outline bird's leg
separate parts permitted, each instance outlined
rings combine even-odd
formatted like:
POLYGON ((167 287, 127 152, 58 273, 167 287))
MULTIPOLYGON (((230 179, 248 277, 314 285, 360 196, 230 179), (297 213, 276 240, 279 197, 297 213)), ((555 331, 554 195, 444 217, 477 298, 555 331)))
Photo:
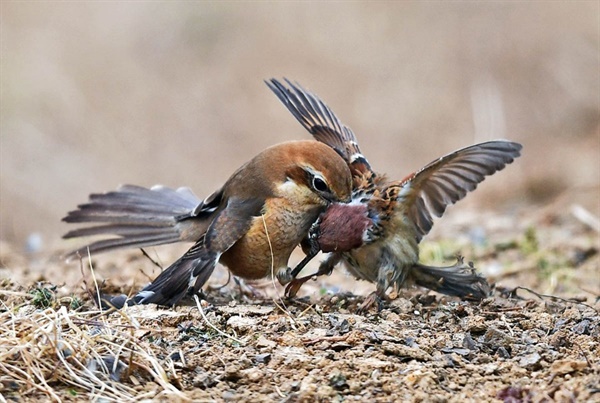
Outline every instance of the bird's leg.
POLYGON ((390 301, 390 299, 386 292, 390 286, 390 281, 389 270, 380 270, 376 290, 367 296, 361 305, 358 307, 357 312, 359 314, 364 314, 372 308, 376 304, 377 308, 377 312, 380 312, 382 310, 384 302, 390 301))
POLYGON ((332 254, 323 262, 321 264, 317 272, 300 278, 294 279, 287 285, 285 291, 285 295, 289 298, 294 298, 302 285, 310 279, 323 275, 330 275, 333 270, 334 266, 341 260, 341 255, 337 254, 332 254))
POLYGON ((320 220, 316 220, 312 225, 307 236, 303 240, 301 244, 302 248, 306 255, 300 263, 293 269, 287 268, 287 270, 278 272, 277 277, 281 285, 290 283, 290 281, 295 281, 296 277, 303 269, 320 251, 320 246, 318 241, 320 220))
POLYGON ((377 312, 380 312, 383 308, 384 302, 388 301, 389 297, 384 292, 380 292, 380 290, 377 290, 368 295, 363 302, 357 309, 357 314, 362 315, 371 309, 375 304, 377 307, 377 312))
POLYGON ((389 301, 390 297, 385 293, 394 283, 398 283, 402 284, 405 280, 408 271, 403 268, 398 266, 394 261, 389 249, 387 248, 383 248, 380 258, 380 266, 378 272, 376 291, 368 295, 358 309, 357 313, 362 314, 366 313, 373 305, 377 304, 377 311, 380 312, 383 307, 383 303, 389 301))
POLYGON ((296 277, 311 260, 318 254, 319 250, 318 242, 315 242, 316 246, 315 248, 312 243, 309 252, 297 266, 292 270, 291 271, 290 275, 292 279, 295 279, 296 277))
POLYGON ((238 277, 234 277, 234 281, 236 284, 240 295, 254 299, 259 298, 265 298, 265 295, 261 292, 255 287, 246 282, 243 278, 238 277))
POLYGON ((280 270, 276 275, 279 282, 283 285, 296 281, 296 277, 307 264, 318 254, 318 250, 314 253, 311 248, 310 253, 305 256, 305 257, 293 270, 288 267, 287 270, 280 270))

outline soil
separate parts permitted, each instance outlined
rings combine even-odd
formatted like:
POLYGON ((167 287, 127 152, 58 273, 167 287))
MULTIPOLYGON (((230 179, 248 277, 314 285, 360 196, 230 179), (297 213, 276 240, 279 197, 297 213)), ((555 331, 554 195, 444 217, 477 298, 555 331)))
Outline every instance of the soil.
POLYGON ((329 277, 307 283, 295 300, 281 300, 282 289, 269 280, 250 286, 230 281, 226 287, 227 274, 223 271, 215 275, 205 301, 171 309, 139 305, 119 311, 99 312, 94 303, 97 282, 102 293, 130 293, 158 272, 152 263, 138 251, 111 254, 92 260, 95 272, 90 273, 88 263, 67 265, 57 260, 29 259, 3 244, 2 268, 3 285, 1 315, 4 342, 0 347, 0 389, 3 401, 67 400, 94 399, 102 401, 155 399, 181 401, 501 401, 508 402, 573 401, 600 401, 600 301, 598 233, 571 213, 560 216, 528 213, 513 217, 486 214, 453 216, 422 247, 422 261, 449 261, 458 250, 496 284, 493 295, 480 303, 462 301, 419 289, 392 291, 392 300, 381 310, 359 315, 355 311, 374 285, 355 281, 339 268, 329 277))

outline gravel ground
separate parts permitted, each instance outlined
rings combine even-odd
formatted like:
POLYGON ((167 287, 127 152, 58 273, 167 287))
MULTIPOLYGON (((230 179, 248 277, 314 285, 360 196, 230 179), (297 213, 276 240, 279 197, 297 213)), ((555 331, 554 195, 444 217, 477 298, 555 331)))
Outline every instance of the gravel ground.
POLYGON ((35 263, 3 247, 3 277, 13 277, 3 280, 2 327, 7 341, 0 346, 1 388, 3 400, 92 399, 101 397, 107 400, 138 399, 213 401, 326 401, 358 400, 371 401, 600 401, 600 303, 598 299, 598 234, 572 216, 536 217, 536 221, 488 215, 472 222, 484 222, 485 242, 473 242, 473 229, 461 231, 451 219, 445 228, 455 232, 452 240, 441 230, 422 248, 422 260, 448 260, 459 250, 496 284, 494 295, 480 303, 464 302, 419 289, 401 290, 382 311, 356 315, 356 308, 374 286, 351 279, 340 268, 331 276, 307 283, 297 300, 285 301, 278 297, 283 292, 269 281, 254 285, 255 297, 243 296, 235 283, 219 288, 228 277, 222 272, 214 277, 207 300, 197 305, 163 309, 152 306, 130 307, 120 312, 99 312, 93 304, 95 279, 104 293, 130 292, 133 279, 143 284, 144 278, 157 275, 148 259, 136 251, 93 259, 95 274, 59 262, 35 263), (94 370, 98 385, 73 382, 73 375, 94 370), (120 363, 103 371, 95 362, 120 363), (68 355, 57 339, 69 345, 68 355), (58 285, 57 274, 63 275, 64 283, 58 285), (121 345, 121 349, 108 349, 106 345, 121 345), (44 365, 45 370, 35 371, 35 365, 44 365), (31 387, 35 381, 46 387, 31 387), (117 395, 107 393, 112 386, 117 395))

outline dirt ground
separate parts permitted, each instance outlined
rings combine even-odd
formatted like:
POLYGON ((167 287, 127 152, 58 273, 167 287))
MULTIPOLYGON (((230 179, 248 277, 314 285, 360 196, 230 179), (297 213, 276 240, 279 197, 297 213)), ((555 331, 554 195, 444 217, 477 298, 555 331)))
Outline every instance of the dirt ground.
MULTIPOLYGON (((598 233, 576 214, 553 215, 528 212, 511 217, 494 214, 455 214, 422 246, 422 261, 451 261, 459 251, 496 284, 494 295, 480 303, 463 302, 420 289, 401 290, 382 311, 358 315, 355 310, 374 285, 355 281, 340 268, 331 276, 307 283, 296 300, 281 300, 282 289, 270 281, 254 284, 256 297, 243 296, 233 280, 226 287, 227 275, 223 270, 213 277, 206 302, 165 310, 154 306, 129 307, 121 312, 99 312, 94 303, 96 282, 103 294, 130 293, 156 274, 158 269, 138 251, 93 258, 93 274, 86 262, 67 265, 57 260, 32 262, 10 251, 1 255, 3 270, 14 272, 13 280, 3 279, 1 318, 3 342, 0 346, 0 389, 3 401, 95 399, 99 401, 137 400, 214 401, 489 401, 520 402, 559 401, 600 401, 600 300, 598 233), (50 284, 45 270, 62 271, 64 284, 50 284)), ((156 255, 161 261, 176 252, 171 249, 156 255)))

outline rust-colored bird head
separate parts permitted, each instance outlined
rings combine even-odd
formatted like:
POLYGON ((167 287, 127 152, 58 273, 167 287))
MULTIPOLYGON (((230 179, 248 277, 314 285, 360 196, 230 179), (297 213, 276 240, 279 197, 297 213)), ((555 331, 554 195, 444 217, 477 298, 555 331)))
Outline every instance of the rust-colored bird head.
POLYGON ((263 182, 268 185, 273 196, 286 198, 295 204, 324 206, 334 202, 350 202, 352 187, 352 180, 350 171, 345 161, 330 147, 322 143, 310 140, 282 143, 268 148, 251 161, 244 171, 251 174, 247 183, 251 184, 251 191, 255 191, 263 186, 257 182, 263 182))

